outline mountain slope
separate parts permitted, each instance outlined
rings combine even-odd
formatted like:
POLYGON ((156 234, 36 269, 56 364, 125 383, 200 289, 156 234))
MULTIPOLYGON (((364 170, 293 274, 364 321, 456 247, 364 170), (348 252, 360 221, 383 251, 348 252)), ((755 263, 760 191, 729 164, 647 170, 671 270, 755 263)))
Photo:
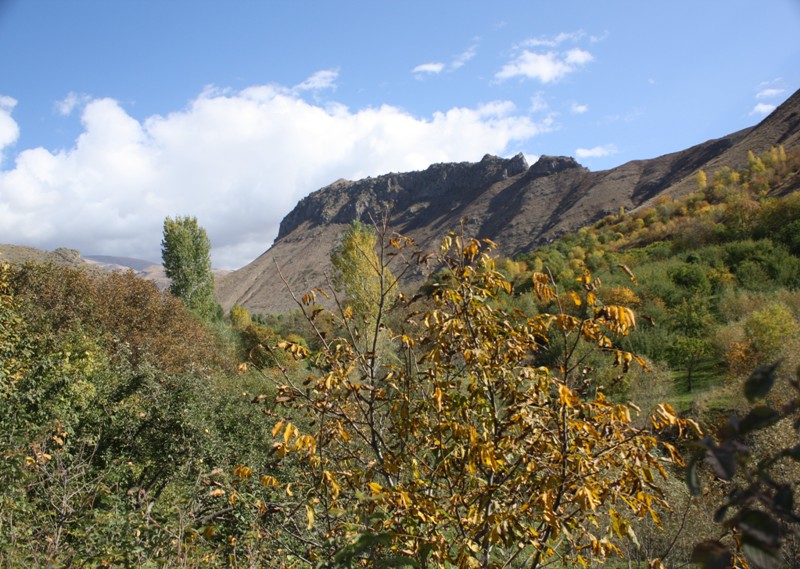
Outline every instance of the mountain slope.
MULTIPOLYGON (((746 163, 749 149, 758 154, 779 143, 790 149, 800 145, 800 90, 758 125, 676 152, 652 159, 632 161, 610 170, 591 172, 571 158, 543 156, 530 168, 521 154, 507 160, 487 155, 479 163, 435 164, 420 172, 393 173, 357 181, 339 180, 305 197, 282 222, 276 243, 252 263, 218 280, 218 297, 225 310, 237 303, 256 313, 281 312, 295 308, 283 280, 297 293, 324 284, 331 250, 351 220, 369 221, 387 214, 392 229, 414 239, 422 249, 432 249, 446 232, 458 229, 464 218, 467 234, 493 239, 500 245, 500 254, 511 255, 527 250, 565 232, 575 230, 610 213, 635 208, 662 194, 682 195, 695 189, 695 175, 699 168, 711 172, 723 166, 738 167, 746 163)), ((410 278, 418 283, 425 277, 419 272, 410 278)))

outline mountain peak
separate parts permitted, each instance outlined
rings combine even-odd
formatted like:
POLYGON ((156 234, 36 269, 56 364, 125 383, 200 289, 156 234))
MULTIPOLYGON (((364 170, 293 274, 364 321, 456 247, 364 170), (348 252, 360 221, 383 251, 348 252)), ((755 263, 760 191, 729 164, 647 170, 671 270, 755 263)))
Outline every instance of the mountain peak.
POLYGON ((555 174, 573 168, 585 168, 573 158, 565 156, 554 156, 542 155, 529 169, 530 174, 538 176, 555 174))

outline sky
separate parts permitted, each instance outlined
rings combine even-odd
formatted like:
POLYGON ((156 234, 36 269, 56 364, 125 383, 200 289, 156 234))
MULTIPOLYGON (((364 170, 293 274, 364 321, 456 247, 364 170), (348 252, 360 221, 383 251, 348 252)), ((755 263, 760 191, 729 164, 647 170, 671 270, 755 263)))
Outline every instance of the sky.
POLYGON ((522 151, 531 165, 541 154, 572 156, 592 171, 605 170, 635 159, 653 158, 755 125, 800 87, 800 0, 567 0, 561 1, 377 0, 0 0, 0 242, 44 248, 73 247, 85 255, 117 255, 159 261, 164 218, 194 215, 210 235, 214 267, 232 269, 244 266, 270 247, 283 217, 306 195, 337 180, 424 169, 432 163, 478 161, 486 154, 510 157, 522 151))

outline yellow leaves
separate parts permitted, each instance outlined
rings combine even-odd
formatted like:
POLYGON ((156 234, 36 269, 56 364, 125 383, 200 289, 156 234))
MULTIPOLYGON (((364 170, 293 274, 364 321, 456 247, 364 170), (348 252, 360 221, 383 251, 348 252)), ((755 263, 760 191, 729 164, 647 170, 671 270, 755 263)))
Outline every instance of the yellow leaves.
POLYGON ((615 350, 615 358, 614 365, 617 366, 622 365, 623 369, 623 372, 627 372, 629 368, 630 364, 633 360, 633 355, 629 352, 619 350, 615 350))
POLYGON ((472 262, 478 254, 480 249, 479 244, 476 239, 471 239, 466 247, 463 248, 462 253, 464 257, 468 262, 472 262))
POLYGON ((209 493, 209 497, 213 497, 211 498, 223 496, 227 493, 224 489, 220 488, 215 488, 209 493))
POLYGON ((322 471, 322 479, 325 484, 330 492, 334 499, 338 498, 341 491, 341 486, 338 482, 334 474, 327 470, 322 471))
POLYGON ((433 395, 433 399, 436 405, 437 411, 442 412, 442 390, 437 386, 434 391, 433 395))
POLYGON ((595 317, 613 331, 622 335, 627 335, 631 329, 636 327, 636 320, 634 312, 629 307, 614 305, 595 307, 595 317))
POLYGON ((368 485, 373 495, 375 495, 379 494, 383 492, 383 487, 379 484, 375 482, 369 482, 368 485))
POLYGON ((306 359, 310 353, 307 347, 300 344, 284 340, 277 343, 276 347, 285 351, 289 352, 295 360, 306 359))
POLYGON ((563 383, 558 385, 559 399, 561 404, 567 407, 572 408, 580 404, 580 399, 577 394, 570 389, 563 383))
POLYGON ((273 449, 281 458, 287 455, 291 451, 305 451, 309 457, 315 453, 317 448, 317 442, 315 437, 307 434, 301 434, 295 425, 281 420, 272 428, 272 437, 278 437, 283 430, 282 438, 283 442, 274 442, 273 449))
POLYGON ((287 423, 283 436, 284 442, 287 446, 291 438, 292 434, 296 434, 298 432, 296 427, 290 423, 287 423))
POLYGON ((494 472, 497 472, 500 468, 502 463, 497 458, 495 454, 495 450, 491 445, 486 445, 480 449, 480 458, 483 465, 488 468, 494 472))
POLYGON ((650 419, 651 423, 656 430, 660 430, 667 427, 677 427, 681 436, 682 436, 686 430, 691 430, 697 436, 701 436, 703 433, 698 423, 691 419, 685 419, 678 416, 673 408, 668 403, 662 403, 656 406, 655 411, 651 414, 650 419))
POLYGON ((237 464, 233 469, 232 473, 234 477, 238 478, 240 480, 245 480, 249 479, 252 474, 252 469, 246 466, 239 464, 237 464))
POLYGON ((575 330, 581 326, 581 320, 573 316, 566 314, 561 313, 561 314, 556 315, 555 319, 556 325, 558 329, 565 332, 575 330))
POLYGON ((446 235, 442 240, 440 247, 440 251, 442 255, 446 255, 452 247, 453 240, 451 235, 446 235))
POLYGON ((304 295, 301 299, 301 303, 307 306, 311 305, 315 303, 317 298, 317 293, 319 293, 327 299, 330 298, 327 292, 323 289, 318 287, 310 291, 304 295))
POLYGON ((576 306, 580 306, 582 305, 582 301, 579 295, 574 291, 569 291, 569 295, 573 302, 576 306))
POLYGON ((556 299, 556 293, 551 285, 551 281, 548 275, 540 272, 534 272, 532 275, 532 280, 534 287, 534 293, 540 301, 547 302, 556 299))
POLYGON ((306 510, 307 526, 307 530, 311 530, 313 528, 315 520, 315 512, 312 506, 306 504, 305 508, 306 510))
POLYGON ((594 511, 600 503, 598 497, 592 490, 584 486, 579 488, 575 494, 575 501, 585 510, 590 510, 594 511))
POLYGON ((267 475, 262 475, 260 479, 261 484, 264 488, 279 487, 279 482, 275 477, 267 475))

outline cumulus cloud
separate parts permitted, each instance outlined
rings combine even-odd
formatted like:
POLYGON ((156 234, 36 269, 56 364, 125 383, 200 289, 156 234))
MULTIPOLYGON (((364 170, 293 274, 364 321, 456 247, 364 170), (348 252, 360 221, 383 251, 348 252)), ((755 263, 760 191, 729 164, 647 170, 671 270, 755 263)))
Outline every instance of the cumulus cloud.
POLYGON ((574 103, 573 102, 570 109, 573 114, 581 114, 585 113, 589 110, 588 106, 584 104, 574 103))
POLYGON ((589 149, 583 148, 579 148, 575 150, 576 157, 582 159, 604 157, 616 154, 618 151, 617 147, 613 144, 605 144, 607 145, 596 146, 589 149))
POLYGON ((759 103, 754 106, 755 107, 751 110, 750 115, 766 115, 770 113, 776 109, 776 105, 772 104, 764 103, 759 103))
POLYGON ((534 79, 546 84, 557 81, 593 60, 592 53, 578 48, 574 48, 565 52, 549 51, 543 53, 524 49, 514 57, 514 59, 505 65, 494 75, 500 81, 516 77, 534 79))
MULTIPOLYGON (((184 109, 136 120, 115 99, 91 99, 81 109, 82 131, 70 147, 55 152, 41 147, 19 150, 14 161, 0 171, 0 242, 25 244, 48 249, 62 246, 78 248, 85 254, 111 254, 159 260, 162 223, 166 216, 194 215, 207 230, 213 245, 212 255, 215 266, 228 269, 244 265, 268 248, 277 233, 279 222, 303 196, 339 178, 355 179, 388 172, 424 169, 431 163, 453 161, 478 161, 486 152, 502 156, 524 141, 551 127, 546 120, 538 123, 508 102, 498 101, 472 108, 457 107, 422 118, 388 105, 351 110, 335 102, 322 105, 305 101, 297 88, 261 84, 238 91, 206 89, 184 109)), ((17 140, 20 131, 11 114, 16 101, 0 96, 0 150, 17 140)), ((314 75, 302 84, 308 90, 333 85, 335 72, 314 75)))

